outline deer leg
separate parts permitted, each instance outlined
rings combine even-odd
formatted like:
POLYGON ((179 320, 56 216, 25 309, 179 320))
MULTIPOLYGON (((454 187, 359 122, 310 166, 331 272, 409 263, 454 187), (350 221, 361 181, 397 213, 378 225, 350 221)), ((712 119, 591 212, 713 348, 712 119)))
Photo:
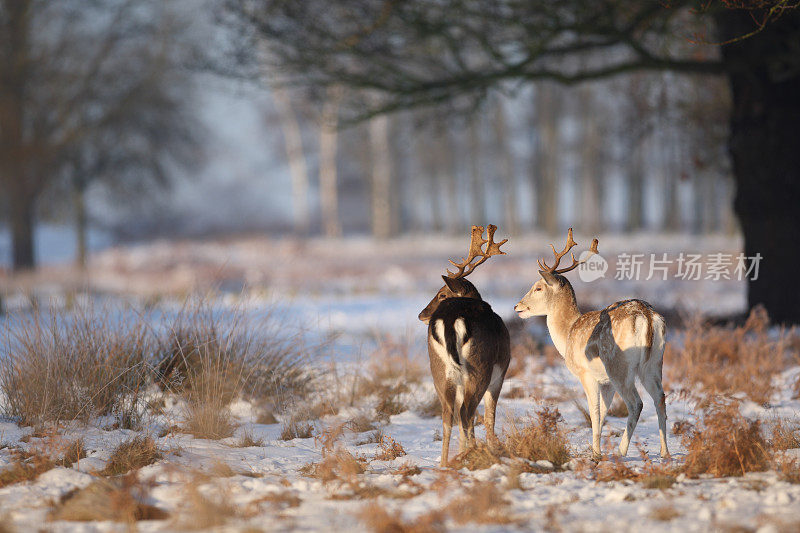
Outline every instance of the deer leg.
POLYGON ((470 429, 474 416, 474 412, 471 412, 469 398, 463 398, 460 408, 459 424, 460 430, 459 453, 463 453, 470 445, 470 429))
POLYGON ((601 456, 600 439, 600 398, 599 385, 597 381, 590 377, 586 376, 581 378, 587 400, 592 429, 592 455, 594 460, 599 460, 601 456))
POLYGON ((627 425, 622 437, 619 448, 620 455, 624 457, 627 453, 632 435, 638 422, 643 405, 641 398, 638 393, 635 386, 634 378, 630 378, 622 388, 618 391, 625 403, 628 410, 628 414, 627 425))
POLYGON ((449 449, 451 437, 451 431, 455 415, 454 405, 455 397, 455 388, 447 387, 443 395, 440 396, 440 400, 442 409, 442 421, 443 425, 442 436, 442 449, 440 467, 446 467, 449 459, 449 449))
POLYGON ((604 425, 607 413, 612 403, 614 394, 615 392, 613 386, 609 383, 600 385, 600 431, 602 434, 602 429, 604 425))
POLYGON ((667 445, 666 436, 666 422, 667 418, 665 400, 665 396, 661 382, 655 375, 643 381, 643 385, 653 400, 658 418, 660 438, 660 457, 667 458, 670 456, 667 445))
POLYGON ((499 442, 496 436, 495 429, 496 406, 502 387, 505 373, 498 364, 493 367, 492 379, 488 388, 483 397, 484 403, 484 424, 486 431, 487 441, 495 445, 499 442))

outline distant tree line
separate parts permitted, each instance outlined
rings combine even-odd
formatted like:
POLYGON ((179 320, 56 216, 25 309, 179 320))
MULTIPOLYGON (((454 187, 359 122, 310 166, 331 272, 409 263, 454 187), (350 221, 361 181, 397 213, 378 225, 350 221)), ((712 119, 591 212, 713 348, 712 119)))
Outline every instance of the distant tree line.
POLYGON ((265 117, 282 125, 283 155, 292 178, 294 234, 338 236, 345 233, 369 233, 380 239, 409 232, 457 233, 472 224, 495 221, 510 233, 538 230, 555 233, 572 224, 587 231, 659 231, 692 233, 735 232, 736 224, 731 207, 733 188, 725 146, 729 100, 725 83, 676 78, 669 74, 633 74, 605 83, 568 89, 546 81, 517 91, 493 94, 466 116, 452 114, 449 109, 412 110, 382 115, 354 124, 344 123, 339 115, 342 89, 331 90, 320 104, 308 100, 303 93, 280 87, 271 89, 276 113, 265 117))

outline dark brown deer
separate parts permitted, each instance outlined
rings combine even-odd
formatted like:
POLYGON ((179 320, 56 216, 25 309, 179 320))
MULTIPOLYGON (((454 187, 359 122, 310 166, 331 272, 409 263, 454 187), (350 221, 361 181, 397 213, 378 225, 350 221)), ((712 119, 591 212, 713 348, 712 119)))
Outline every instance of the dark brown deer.
POLYGON ((487 229, 488 240, 483 238, 484 227, 473 225, 469 255, 459 263, 450 261, 458 270, 442 276, 445 284, 418 317, 428 325, 428 351, 434 384, 441 404, 443 425, 441 465, 447 466, 452 425, 457 422, 460 428, 459 453, 474 443, 474 414, 482 398, 485 406, 484 423, 489 442, 498 442, 494 431, 496 406, 510 359, 510 341, 508 331, 503 321, 481 297, 474 285, 465 279, 478 266, 494 255, 505 255, 499 248, 507 239, 495 244, 493 239, 497 226, 489 225, 487 229))

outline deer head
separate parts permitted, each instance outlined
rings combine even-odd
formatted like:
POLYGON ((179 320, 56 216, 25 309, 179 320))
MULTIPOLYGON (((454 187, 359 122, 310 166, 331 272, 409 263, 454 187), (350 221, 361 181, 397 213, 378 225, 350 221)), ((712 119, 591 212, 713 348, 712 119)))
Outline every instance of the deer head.
POLYGON ((515 307, 521 318, 527 318, 533 316, 543 316, 549 314, 558 303, 566 300, 574 302, 574 292, 569 281, 562 275, 576 268, 587 260, 590 255, 597 254, 599 242, 597 238, 593 239, 591 246, 589 250, 590 254, 581 261, 576 260, 574 254, 570 254, 572 261, 570 266, 558 269, 561 259, 577 244, 573 238, 572 227, 568 231, 567 241, 562 251, 558 252, 552 243, 551 247, 555 258, 552 267, 547 265, 544 259, 539 259, 538 263, 540 268, 539 273, 542 279, 536 282, 527 293, 515 307))
POLYGON ((487 233, 487 239, 483 239, 484 227, 472 225, 471 240, 468 254, 459 264, 450 259, 450 263, 456 267, 456 272, 447 271, 447 275, 442 275, 445 284, 427 306, 420 313, 418 318, 427 324, 442 301, 455 297, 481 299, 480 295, 472 283, 464 279, 474 271, 476 267, 483 263, 491 256, 506 254, 499 248, 509 239, 505 239, 500 242, 494 242, 494 236, 497 226, 489 224, 486 229, 487 233), (482 248, 486 245, 485 252, 482 248))

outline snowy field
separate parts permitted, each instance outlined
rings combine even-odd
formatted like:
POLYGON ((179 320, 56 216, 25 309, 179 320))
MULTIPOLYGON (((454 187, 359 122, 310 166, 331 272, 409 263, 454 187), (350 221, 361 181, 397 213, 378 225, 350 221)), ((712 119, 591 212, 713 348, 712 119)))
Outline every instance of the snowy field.
MULTIPOLYGON (((144 414, 137 430, 123 429, 113 415, 64 422, 55 430, 22 426, 9 416, 0 420, 0 531, 171 531, 194 530, 237 531, 619 531, 633 528, 657 531, 800 531, 800 487, 772 467, 734 477, 695 476, 679 472, 688 452, 677 428, 702 424, 704 396, 689 383, 666 379, 671 463, 658 458, 658 430, 654 407, 643 390, 644 407, 627 459, 614 456, 626 419, 609 416, 602 436, 606 458, 597 465, 590 460, 590 430, 581 411, 586 402, 580 385, 553 352, 541 320, 518 321, 511 308, 534 280, 534 257, 545 252, 543 239, 518 239, 508 258, 495 259, 473 278, 485 297, 512 327, 514 360, 498 406, 498 435, 531 422, 544 407, 557 407, 570 456, 563 464, 503 457, 485 468, 439 468, 441 428, 425 350, 425 326, 415 318, 436 290, 446 257, 457 257, 463 245, 452 240, 402 241, 376 251, 368 242, 350 241, 344 244, 243 241, 228 243, 161 245, 106 251, 93 258, 90 271, 91 296, 71 294, 72 275, 52 266, 49 286, 38 282, 33 293, 17 281, 19 290, 6 290, 6 327, 27 313, 33 298, 66 311, 90 299, 97 304, 125 302, 150 321, 175 315, 182 304, 175 294, 192 287, 216 287, 209 301, 214 308, 235 308, 252 317, 269 312, 301 329, 316 350, 303 364, 316 376, 312 388, 300 400, 264 416, 263 406, 253 398, 236 397, 227 409, 234 423, 232 436, 216 439, 195 438, 186 428, 187 398, 150 383, 140 396, 144 414), (149 436, 159 450, 158 457, 130 473, 108 473, 115 449, 135 436, 149 436), (30 479, 4 483, 3 474, 42 455, 62 456, 65 445, 81 438, 86 457, 45 468, 30 479), (669 482, 650 485, 636 476, 652 471, 665 472, 669 482), (79 504, 111 511, 87 515, 79 504), (293 431, 307 434, 293 439, 286 429, 299 424, 293 431), (608 471, 631 473, 607 477, 608 471)), ((668 298, 671 312, 695 310, 725 314, 743 309, 743 284, 671 281, 666 289, 654 281, 628 282, 607 279, 575 284, 579 303, 597 307, 628 296, 646 297, 656 305, 668 298)), ((795 360, 773 376, 769 401, 756 403, 742 393, 733 395, 740 412, 750 420, 759 420, 766 436, 777 421, 794 430, 800 421, 796 386, 800 371, 795 360)), ((697 240, 677 238, 659 241, 658 251, 708 250, 737 251, 738 241, 724 238, 697 240)), ((654 249, 648 235, 632 239, 605 239, 608 252, 654 249)), ((683 331, 669 332, 670 349, 681 347, 683 331)), ((800 458, 800 448, 780 452, 781 461, 800 458)), ((484 438, 483 426, 476 426, 478 441, 484 438)), ((455 431, 450 456, 456 455, 455 431)))

